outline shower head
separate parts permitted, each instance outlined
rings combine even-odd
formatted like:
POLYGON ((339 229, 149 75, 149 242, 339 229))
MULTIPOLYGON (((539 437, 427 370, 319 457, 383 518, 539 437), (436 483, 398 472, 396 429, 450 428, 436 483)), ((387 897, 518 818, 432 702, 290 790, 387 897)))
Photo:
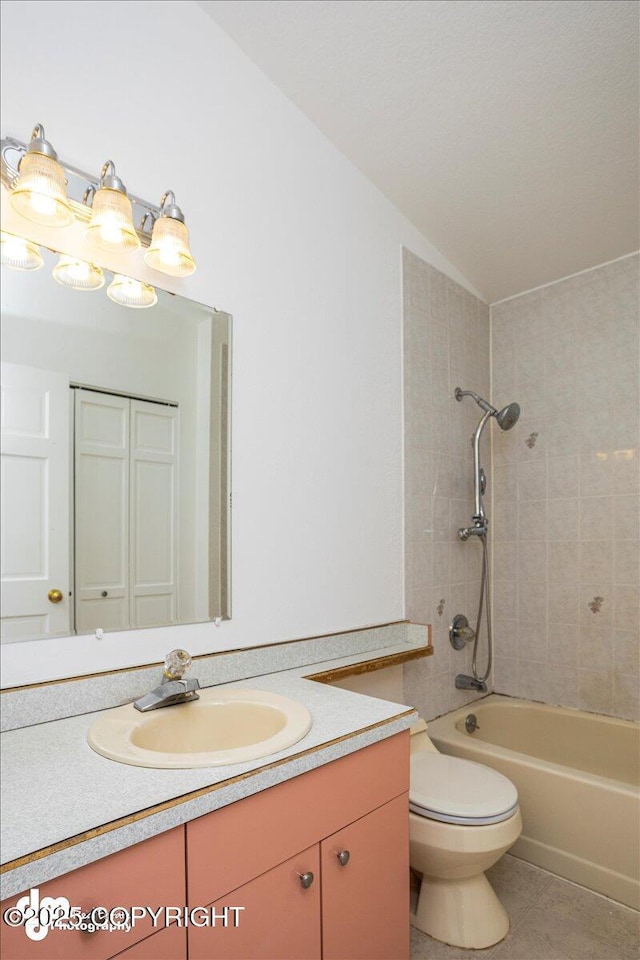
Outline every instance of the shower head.
POLYGON ((457 386, 454 393, 456 400, 460 401, 466 396, 471 396, 481 408, 487 413, 495 417, 501 429, 506 431, 512 428, 518 420, 520 415, 520 406, 516 403, 511 403, 498 412, 496 408, 494 407, 473 391, 467 390, 463 390, 457 386))
POLYGON ((513 402, 495 414, 497 422, 501 429, 505 431, 510 430, 518 421, 520 414, 520 407, 517 403, 513 402))

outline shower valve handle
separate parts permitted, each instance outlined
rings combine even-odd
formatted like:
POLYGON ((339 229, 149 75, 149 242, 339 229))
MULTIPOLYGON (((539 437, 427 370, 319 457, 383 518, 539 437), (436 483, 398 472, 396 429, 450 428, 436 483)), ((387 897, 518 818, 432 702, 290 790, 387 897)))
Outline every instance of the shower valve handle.
POLYGON ((450 625, 449 632, 450 642, 454 649, 459 650, 463 649, 466 644, 474 640, 475 636, 475 631, 469 626, 469 622, 465 615, 457 614, 453 619, 450 625))

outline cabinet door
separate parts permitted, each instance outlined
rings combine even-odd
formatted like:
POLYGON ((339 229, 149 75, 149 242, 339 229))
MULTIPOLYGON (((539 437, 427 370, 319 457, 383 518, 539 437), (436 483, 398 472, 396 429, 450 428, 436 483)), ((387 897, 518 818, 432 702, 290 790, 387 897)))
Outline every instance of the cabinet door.
MULTIPOLYGON (((45 898, 69 900, 69 907, 79 907, 82 913, 88 913, 94 908, 139 907, 180 906, 185 903, 186 893, 184 848, 184 827, 177 827, 167 832, 151 838, 4 901, 0 905, 0 918, 8 908, 15 908, 18 903, 28 910, 27 917, 34 917, 39 907, 48 904, 45 898)), ((130 930, 99 930, 91 933, 80 930, 42 929, 31 919, 28 925, 12 927, 0 920, 0 956, 5 960, 107 960, 157 931, 149 914, 132 924, 130 930)))
POLYGON ((304 960, 319 960, 321 953, 320 898, 320 868, 319 846, 311 847, 235 890, 211 906, 215 912, 216 926, 188 927, 189 960, 304 960), (313 880, 307 888, 302 885, 301 874, 313 873, 313 880), (244 908, 234 912, 233 908, 244 908), (237 927, 233 922, 237 916, 237 927))
POLYGON ((324 840, 321 845, 323 957, 327 960, 402 960, 409 957, 409 877, 408 794, 403 794, 324 840))

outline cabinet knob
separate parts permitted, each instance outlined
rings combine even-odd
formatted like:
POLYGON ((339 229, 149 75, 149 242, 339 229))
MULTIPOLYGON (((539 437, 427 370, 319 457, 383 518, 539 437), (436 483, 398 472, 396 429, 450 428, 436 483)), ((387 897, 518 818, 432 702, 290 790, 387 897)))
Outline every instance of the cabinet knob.
POLYGON ((108 919, 108 913, 105 908, 97 907, 87 907, 82 913, 80 921, 85 923, 87 928, 84 929, 80 928, 80 933, 86 937, 93 936, 100 931, 96 924, 105 924, 108 919))
POLYGON ((54 603, 58 603, 62 601, 63 597, 62 592, 58 589, 51 589, 48 593, 48 598, 50 602, 54 603))
POLYGON ((341 866, 346 866, 350 859, 350 852, 347 850, 342 850, 337 853, 337 857, 339 862, 341 866))
POLYGON ((306 872, 302 874, 299 874, 300 880, 301 885, 303 889, 308 889, 312 884, 314 880, 314 874, 311 872, 306 872))
POLYGON ((108 591, 104 590, 101 592, 101 596, 104 598, 106 598, 108 595, 108 591))

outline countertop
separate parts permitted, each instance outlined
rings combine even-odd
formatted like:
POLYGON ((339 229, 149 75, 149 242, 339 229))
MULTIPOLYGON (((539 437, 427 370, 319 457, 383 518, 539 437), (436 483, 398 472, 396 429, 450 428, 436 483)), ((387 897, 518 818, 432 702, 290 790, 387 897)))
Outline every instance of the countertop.
POLYGON ((390 663, 407 648, 405 644, 363 655, 288 670, 222 685, 266 689, 301 701, 310 711, 313 723, 307 735, 292 747, 260 760, 213 768, 174 770, 137 767, 112 761, 95 753, 87 743, 87 733, 100 711, 17 729, 2 735, 2 807, 3 819, 1 899, 65 873, 173 827, 306 772, 409 728, 417 716, 411 707, 365 696, 305 678, 325 670, 336 671, 357 663, 368 670, 367 662, 390 663))

